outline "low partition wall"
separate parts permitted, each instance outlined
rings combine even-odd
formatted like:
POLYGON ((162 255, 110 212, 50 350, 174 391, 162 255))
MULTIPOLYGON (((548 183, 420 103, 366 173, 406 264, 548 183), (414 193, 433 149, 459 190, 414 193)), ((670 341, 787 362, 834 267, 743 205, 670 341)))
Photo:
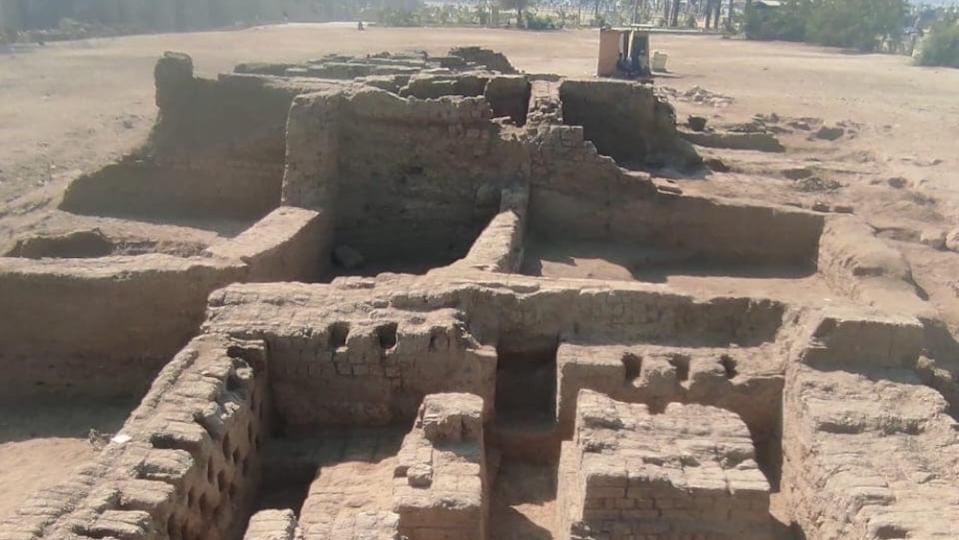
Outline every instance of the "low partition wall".
POLYGON ((245 266, 237 261, 197 257, 185 258, 152 254, 88 259, 40 259, 0 258, 0 305, 9 315, 0 327, 0 339, 5 345, 0 355, 4 373, 0 386, 4 399, 18 399, 40 393, 74 393, 104 397, 141 395, 158 369, 193 336, 203 319, 206 297, 215 289, 244 278, 245 266))
POLYGON ((0 258, 0 308, 11 314, 0 328, 0 338, 6 345, 0 355, 5 375, 0 383, 3 399, 18 399, 48 392, 103 397, 139 397, 160 367, 195 335, 202 321, 208 295, 216 289, 239 281, 311 281, 319 278, 328 263, 330 227, 321 213, 297 208, 279 208, 236 238, 211 246, 203 256, 184 258, 159 254, 78 259, 44 259, 0 258))
POLYGON ((476 240, 466 257, 449 266, 450 270, 466 268, 499 273, 515 273, 519 271, 523 261, 524 245, 526 235, 527 209, 529 193, 527 186, 513 189, 504 189, 501 198, 500 213, 494 217, 476 240))
POLYGON ((293 207, 280 207, 233 239, 210 247, 204 252, 210 256, 243 261, 248 267, 246 281, 316 281, 329 267, 332 237, 332 225, 325 213, 293 207))

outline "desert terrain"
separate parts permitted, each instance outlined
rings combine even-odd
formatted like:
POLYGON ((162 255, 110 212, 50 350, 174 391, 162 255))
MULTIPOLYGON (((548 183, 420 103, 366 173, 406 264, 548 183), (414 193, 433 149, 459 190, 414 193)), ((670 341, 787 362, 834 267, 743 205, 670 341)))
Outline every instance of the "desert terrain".
MULTIPOLYGON (((959 166, 959 71, 942 68, 916 68, 904 56, 860 55, 803 45, 679 35, 653 35, 653 49, 669 54, 668 70, 654 82, 672 100, 681 126, 691 114, 707 118, 707 125, 735 130, 758 130, 779 138, 783 152, 699 148, 713 170, 690 177, 671 168, 652 171, 654 177, 672 181, 687 192, 788 205, 817 211, 856 214, 908 258, 917 290, 935 306, 954 333, 959 327, 959 290, 954 269, 959 238, 949 234, 959 227, 959 179, 955 172, 959 166)), ((478 45, 503 52, 518 69, 531 73, 555 73, 569 77, 592 77, 599 38, 595 30, 540 32, 474 29, 371 28, 361 33, 348 24, 291 24, 234 31, 120 37, 20 47, 0 55, 0 252, 7 252, 17 235, 36 226, 55 204, 69 180, 121 157, 143 143, 156 118, 153 68, 165 50, 191 54, 199 75, 212 77, 244 61, 302 62, 332 52, 361 55, 387 51, 423 50, 438 56, 457 45, 478 45)), ((0 420, 0 483, 27 487, 0 494, 0 521, 18 507, 33 488, 45 485, 96 454, 84 423, 94 430, 112 433, 130 404, 100 404, 66 415, 52 407, 49 414, 30 413, 45 425, 27 426, 13 418, 0 420)), ((827 287, 807 276, 732 276, 721 280, 698 278, 694 269, 675 269, 666 277, 632 274, 614 245, 606 251, 584 249, 565 258, 553 257, 545 245, 532 274, 558 278, 664 282, 705 295, 768 293, 786 289, 781 295, 829 300, 827 287), (803 278, 791 290, 779 278, 803 278)), ((538 483, 529 489, 549 491, 538 483)))

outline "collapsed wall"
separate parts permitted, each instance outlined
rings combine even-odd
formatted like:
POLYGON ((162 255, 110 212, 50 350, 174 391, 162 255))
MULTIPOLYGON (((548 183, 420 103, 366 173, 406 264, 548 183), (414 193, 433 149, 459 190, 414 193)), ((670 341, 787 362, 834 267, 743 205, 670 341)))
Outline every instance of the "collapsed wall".
POLYGON ((534 82, 530 117, 531 165, 530 229, 533 235, 548 241, 566 240, 617 241, 663 249, 687 251, 686 259, 754 265, 782 264, 806 268, 815 260, 824 220, 821 215, 790 209, 677 193, 675 189, 665 189, 645 174, 621 169, 583 125, 564 125, 575 123, 568 115, 564 88, 571 84, 576 96, 604 95, 610 85, 625 90, 617 99, 640 112, 605 116, 606 100, 591 109, 586 102, 577 104, 583 108, 575 122, 588 122, 595 131, 635 130, 639 133, 610 133, 608 137, 631 141, 651 141, 659 155, 669 157, 665 163, 650 154, 636 154, 647 163, 684 167, 696 162, 699 157, 674 135, 671 106, 660 101, 649 86, 603 81, 534 82))
POLYGON ((670 104, 660 99, 654 92, 651 85, 639 85, 625 81, 607 80, 576 80, 566 79, 559 86, 559 97, 562 104, 563 122, 569 125, 582 126, 585 138, 593 143, 599 152, 625 164, 650 163, 660 165, 675 164, 688 167, 699 165, 701 161, 691 146, 676 135, 675 114, 670 104))

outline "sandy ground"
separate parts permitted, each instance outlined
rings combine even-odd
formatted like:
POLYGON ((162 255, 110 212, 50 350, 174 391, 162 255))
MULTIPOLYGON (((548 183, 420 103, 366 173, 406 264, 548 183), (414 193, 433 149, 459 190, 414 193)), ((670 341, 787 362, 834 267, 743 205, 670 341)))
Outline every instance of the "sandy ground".
POLYGON ((645 250, 627 243, 604 243, 577 241, 561 242, 548 242, 536 239, 527 242, 521 272, 528 275, 572 279, 597 279, 665 284, 676 289, 702 295, 763 297, 793 302, 815 304, 831 301, 835 294, 813 268, 791 267, 787 266, 756 268, 752 265, 726 265, 687 260, 683 255, 661 250, 645 250))
POLYGON ((0 487, 0 521, 15 511, 31 493, 41 488, 51 486, 62 480, 65 474, 92 458, 97 452, 89 437, 91 428, 108 436, 118 430, 134 405, 126 402, 86 403, 55 403, 0 405, 0 487))

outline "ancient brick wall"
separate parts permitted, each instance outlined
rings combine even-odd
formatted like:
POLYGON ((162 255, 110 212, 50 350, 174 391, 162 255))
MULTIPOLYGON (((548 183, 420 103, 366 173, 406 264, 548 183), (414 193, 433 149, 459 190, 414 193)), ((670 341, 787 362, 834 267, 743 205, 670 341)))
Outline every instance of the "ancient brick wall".
POLYGON ((860 301, 869 303, 893 312, 914 315, 924 319, 933 319, 937 317, 920 297, 909 264, 901 253, 878 238, 872 227, 850 216, 834 216, 826 221, 822 235, 816 269, 838 293, 860 301))
POLYGON ((332 227, 326 215, 320 212, 291 207, 280 207, 233 239, 209 247, 205 252, 210 256, 243 261, 247 266, 246 280, 251 281, 317 281, 329 266, 332 237, 332 227))
POLYGON ((443 393, 427 395, 424 399, 411 432, 405 437, 397 458, 393 488, 394 510, 399 516, 399 533, 410 540, 430 540, 438 538, 454 538, 466 540, 485 540, 489 507, 489 496, 483 428, 485 419, 483 399, 471 394, 443 393))
POLYGON ((609 80, 568 80, 563 81, 559 87, 559 96, 562 103, 563 120, 566 124, 584 127, 585 138, 593 142, 600 153, 612 157, 623 165, 640 164, 657 166, 672 165, 683 167, 699 165, 700 160, 691 146, 678 136, 675 125, 675 114, 671 105, 656 94, 652 86, 625 81, 609 80))
MULTIPOLYGON (((685 142, 679 141, 672 118, 657 108, 665 106, 648 87, 615 81, 596 82, 576 81, 551 82, 534 80, 529 118, 531 172, 530 229, 535 236, 549 241, 571 239, 629 241, 655 248, 683 250, 695 258, 715 263, 792 265, 814 271, 823 218, 813 213, 659 191, 647 174, 621 170, 612 157, 616 150, 605 146, 592 130, 619 125, 624 117, 630 119, 629 129, 642 131, 643 135, 610 134, 615 141, 654 140, 661 145, 656 152, 675 157, 684 155, 685 142), (640 109, 642 114, 619 113, 606 99, 640 109)), ((634 157, 643 167, 655 164, 655 157, 646 153, 634 157)))
POLYGON ((13 399, 26 395, 52 393, 94 396, 138 396, 146 389, 153 374, 195 334, 203 319, 205 299, 212 290, 243 279, 245 268, 240 261, 196 257, 182 258, 165 255, 138 256, 85 259, 0 259, 0 306, 6 306, 11 315, 0 328, 0 339, 7 343, 0 355, 4 376, 0 384, 4 398, 13 399))
MULTIPOLYGON (((231 333, 238 332, 296 334, 314 326, 327 335, 324 329, 337 320, 336 314, 328 314, 327 304, 354 304, 357 316, 371 312, 370 300, 383 308, 424 313, 452 307, 469 315, 469 333, 483 343, 497 343, 500 338, 511 333, 520 336, 589 336, 595 343, 607 340, 668 343, 682 335, 685 346, 728 346, 731 342, 744 347, 772 341, 783 322, 785 306, 778 302, 725 297, 701 298, 653 290, 640 284, 622 282, 584 287, 581 281, 543 280, 522 276, 510 275, 509 286, 488 283, 488 274, 478 273, 470 277, 462 276, 450 282, 427 277, 385 276, 381 279, 340 279, 327 286, 311 287, 290 284, 279 288, 251 284, 236 284, 211 295, 209 328, 231 333), (290 294, 301 295, 298 305, 312 306, 307 317, 291 320, 283 300, 290 294), (291 322, 282 324, 268 323, 271 319, 291 322)), ((317 334, 314 347, 329 347, 317 334)))
POLYGON ((265 351, 262 343, 237 341, 208 336, 195 339, 162 370, 145 399, 97 458, 61 484, 37 493, 19 512, 0 524, 0 538, 124 538, 132 540, 217 540, 237 537, 246 525, 259 476, 258 451, 266 432, 269 404, 265 351))
POLYGON ((814 270, 824 220, 820 215, 793 209, 757 206, 736 201, 659 192, 646 174, 623 172, 608 158, 597 153, 592 144, 584 141, 582 128, 574 126, 545 126, 536 128, 535 145, 531 151, 532 161, 530 223, 533 234, 548 241, 570 239, 602 241, 609 239, 638 243, 649 247, 687 251, 693 258, 721 264, 779 264, 814 270))
POLYGON ((278 414, 289 430, 296 432, 320 425, 382 425, 412 419, 424 395, 440 391, 466 391, 482 396, 491 404, 495 385, 495 353, 473 341, 453 312, 446 310, 422 315, 398 312, 372 321, 335 315, 304 322, 311 330, 303 331, 291 327, 251 332, 266 340, 271 348, 271 382, 278 414))
POLYGON ((65 193, 60 209, 83 214, 217 219, 258 219, 279 205, 286 149, 286 126, 289 107, 297 94, 330 86, 317 82, 287 83, 280 79, 249 75, 222 75, 217 81, 194 77, 192 60, 186 55, 168 54, 156 65, 158 119, 145 146, 123 160, 72 182, 65 193))
POLYGON ((753 539, 758 540, 771 538, 771 519, 769 515, 769 485, 754 461, 752 443, 745 425, 734 414, 716 408, 691 405, 670 404, 661 415, 651 415, 645 405, 627 405, 590 391, 582 391, 578 399, 576 430, 572 440, 564 443, 559 472, 559 538, 565 540, 604 537, 617 540, 639 537, 660 540, 700 537, 712 540, 753 539))
POLYGON ((291 111, 287 173, 284 182, 284 203, 316 209, 330 202, 335 218, 336 243, 352 246, 370 261, 406 259, 449 260, 463 257, 480 231, 498 211, 500 190, 525 177, 523 150, 517 142, 501 139, 498 126, 490 121, 492 111, 484 98, 443 98, 436 100, 403 99, 380 90, 365 89, 349 94, 325 94, 300 98, 291 111))
POLYGON ((780 419, 784 364, 787 358, 774 343, 749 348, 679 347, 647 345, 604 345, 580 343, 561 343, 557 353, 557 387, 556 416, 563 437, 572 435, 577 395, 584 389, 602 393, 622 402, 647 404, 654 412, 662 411, 669 402, 694 403, 724 408, 739 415, 749 428, 754 440, 771 444, 776 438, 780 419))
POLYGON ((782 490, 794 511, 794 518, 808 539, 857 538, 872 540, 891 538, 948 538, 959 534, 955 501, 959 491, 956 487, 959 458, 959 439, 956 420, 945 412, 948 406, 942 395, 922 383, 912 367, 922 348, 922 325, 906 317, 887 317, 837 311, 824 315, 811 314, 798 328, 792 361, 787 366, 783 413, 783 453, 782 490))
POLYGON ((527 224, 528 187, 518 186, 502 191, 500 213, 495 216, 475 241, 466 256, 449 267, 450 269, 469 268, 501 273, 517 273, 522 264, 527 224))
POLYGON ((243 538, 245 540, 304 540, 293 510, 265 510, 258 512, 250 519, 249 524, 243 538))

